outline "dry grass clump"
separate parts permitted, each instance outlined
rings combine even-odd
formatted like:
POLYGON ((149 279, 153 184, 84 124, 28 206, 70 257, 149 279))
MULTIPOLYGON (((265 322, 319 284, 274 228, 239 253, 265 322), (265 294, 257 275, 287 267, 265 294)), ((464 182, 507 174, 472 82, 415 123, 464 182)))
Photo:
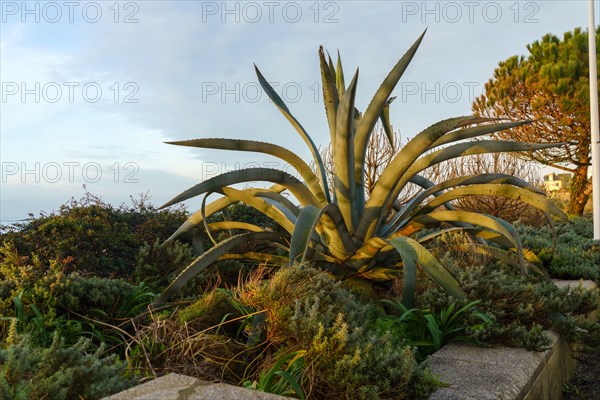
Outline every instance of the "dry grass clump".
POLYGON ((172 372, 185 374, 211 381, 223 381, 238 384, 244 369, 244 361, 235 359, 246 350, 245 345, 226 335, 217 333, 218 325, 202 329, 203 325, 196 323, 181 322, 177 317, 177 311, 167 315, 152 315, 149 323, 137 329, 136 335, 128 342, 127 357, 135 369, 139 369, 146 375, 157 376, 172 372))

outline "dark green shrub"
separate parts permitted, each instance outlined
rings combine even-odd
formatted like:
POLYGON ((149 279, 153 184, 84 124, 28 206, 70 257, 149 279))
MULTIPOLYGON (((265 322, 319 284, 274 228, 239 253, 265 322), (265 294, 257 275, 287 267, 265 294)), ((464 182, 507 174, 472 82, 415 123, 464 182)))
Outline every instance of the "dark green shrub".
POLYGON ((74 346, 66 346, 56 334, 49 348, 36 347, 26 336, 19 339, 17 343, 4 350, 0 350, 0 398, 19 400, 39 399, 66 400, 84 398, 88 400, 98 399, 129 388, 135 384, 135 379, 125 377, 125 364, 115 360, 115 356, 103 357, 103 347, 94 352, 90 352, 90 343, 85 339, 80 339, 74 346))
MULTIPOLYGON (((553 329, 568 339, 582 343, 592 344, 591 340, 600 333, 600 325, 590 325, 585 320, 584 315, 600 307, 600 291, 596 289, 591 291, 580 289, 559 288, 553 284, 540 282, 534 277, 518 275, 509 267, 494 263, 484 266, 457 266, 446 260, 448 267, 461 282, 470 299, 482 300, 477 306, 479 310, 489 315, 493 322, 484 329, 466 332, 475 340, 490 343, 506 344, 536 350, 543 350, 550 342, 543 329, 553 329)), ((424 291, 419 307, 425 308, 446 306, 455 300, 436 288, 430 287, 424 291)))
MULTIPOLYGON (((54 213, 41 215, 20 226, 13 226, 11 230, 0 235, 3 241, 13 241, 20 254, 29 255, 36 254, 42 264, 48 264, 52 260, 70 260, 66 272, 77 272, 104 277, 114 276, 130 278, 136 264, 136 255, 140 247, 146 242, 151 243, 158 239, 165 240, 187 217, 187 213, 181 209, 158 211, 144 200, 135 202, 133 207, 114 207, 89 194, 79 201, 73 199, 54 213)), ((185 235, 181 240, 191 242, 191 235, 185 235)))
POLYGON ((161 292, 173 280, 176 273, 190 263, 195 259, 192 248, 189 244, 174 241, 163 245, 161 241, 158 239, 151 244, 145 243, 139 250, 136 256, 136 266, 134 274, 135 280, 139 282, 144 281, 154 292, 161 292))
POLYGON ((74 312, 79 314, 117 319, 134 317, 146 310, 146 306, 153 300, 155 294, 143 283, 133 285, 121 279, 110 279, 94 277, 82 277, 78 275, 72 275, 71 280, 58 295, 57 306, 62 308, 69 312, 74 312))
POLYGON ((570 279, 591 279, 600 282, 600 242, 592 240, 593 236, 593 225, 590 217, 572 217, 566 222, 559 221, 556 225, 557 241, 555 249, 552 239, 552 230, 546 226, 536 228, 525 225, 517 225, 524 246, 533 250, 543 262, 552 277, 570 279))
POLYGON ((8 334, 7 328, 12 318, 18 318, 17 331, 21 333, 28 333, 33 342, 45 346, 50 344, 54 332, 58 332, 65 340, 67 344, 74 344, 81 335, 93 337, 95 346, 106 340, 113 345, 122 344, 122 338, 117 331, 109 327, 106 323, 116 325, 125 322, 121 329, 127 329, 128 319, 141 313, 154 298, 152 291, 142 283, 134 285, 120 279, 110 279, 94 277, 83 277, 77 274, 65 275, 64 270, 66 266, 53 260, 49 266, 42 265, 38 257, 21 257, 11 243, 7 242, 0 249, 0 334, 0 340, 8 334))

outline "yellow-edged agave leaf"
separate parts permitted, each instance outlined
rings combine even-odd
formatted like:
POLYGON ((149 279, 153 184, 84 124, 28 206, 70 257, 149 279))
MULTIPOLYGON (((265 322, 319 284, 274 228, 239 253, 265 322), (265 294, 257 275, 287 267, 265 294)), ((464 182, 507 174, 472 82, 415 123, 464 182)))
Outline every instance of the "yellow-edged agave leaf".
POLYGON ((210 231, 214 231, 231 230, 235 229, 240 230, 244 230, 252 232, 260 232, 264 231, 264 229, 256 225, 248 223, 235 221, 224 221, 220 222, 214 222, 207 225, 210 231))
POLYGON ((254 196, 239 190, 228 187, 224 187, 222 190, 225 195, 232 199, 243 203, 259 211, 272 219, 284 228, 287 232, 292 233, 294 229, 295 220, 293 221, 289 219, 289 215, 284 214, 281 209, 270 203, 264 199, 254 196))
MULTIPOLYGON (((331 72, 331 76, 336 76, 336 68, 332 58, 328 51, 327 50, 327 55, 329 68, 331 72)), ((341 100, 341 97, 340 98, 341 100)))
POLYGON ((380 237, 374 237, 367 241, 359 248, 354 253, 350 258, 345 261, 347 265, 348 265, 359 272, 366 272, 371 267, 370 263, 380 251, 388 245, 387 241, 380 237))
POLYGON ((512 242, 517 251, 521 267, 523 273, 527 273, 523 256, 523 251, 519 235, 515 228, 510 224, 503 220, 489 215, 465 211, 440 211, 420 216, 413 218, 408 226, 418 229, 428 225, 437 225, 442 222, 451 222, 458 221, 481 226, 496 231, 504 236, 512 242))
POLYGON ((244 252, 242 253, 228 253, 223 255, 219 257, 219 261, 226 260, 246 260, 255 261, 261 263, 265 263, 273 265, 278 265, 280 266, 288 264, 288 258, 286 257, 260 252, 244 252))
POLYGON ((420 266, 429 276, 449 294, 457 298, 462 299, 466 298, 467 296, 460 286, 459 282, 441 265, 429 251, 415 240, 407 237, 400 236, 389 240, 389 243, 399 252, 404 264, 404 274, 403 305, 412 304, 414 297, 414 291, 416 287, 416 265, 420 266))
MULTIPOLYGON (((493 140, 482 140, 480 141, 468 142, 456 144, 430 153, 422 157, 411 165, 401 176, 399 174, 393 189, 387 193, 387 198, 384 200, 382 209, 386 209, 390 206, 413 176, 425 169, 433 166, 447 160, 462 156, 493 153, 500 153, 529 151, 555 147, 555 145, 549 144, 517 143, 517 142, 493 140)), ((371 221, 367 234, 372 234, 371 229, 378 229, 380 225, 385 219, 387 213, 380 213, 376 221, 371 221)))
POLYGON ((477 195, 488 196, 501 196, 517 200, 530 205, 542 211, 547 212, 563 219, 567 218, 563 211, 553 204, 545 197, 541 195, 516 186, 500 184, 479 184, 456 188, 441 194, 426 204, 415 213, 415 215, 421 215, 432 211, 447 202, 464 197, 477 195))
POLYGON ((323 47, 321 46, 318 53, 319 54, 323 92, 323 97, 330 133, 330 138, 332 145, 332 147, 335 146, 335 140, 337 112, 339 104, 340 98, 338 90, 336 86, 336 79, 335 75, 331 73, 331 70, 325 58, 323 47))
MULTIPOLYGON (((296 222, 294 230, 292 234, 290 245, 289 261, 290 267, 296 262, 298 257, 304 258, 304 256, 312 234, 314 225, 318 222, 318 220, 322 213, 322 209, 310 205, 303 207, 296 222)), ((304 260, 300 260, 301 263, 304 260)))
POLYGON ((159 296, 151 306, 156 307, 164 304, 177 292, 182 288, 194 277, 203 270, 233 249, 241 244, 256 241, 267 241, 282 242, 281 234, 274 232, 253 232, 251 233, 246 233, 234 236, 222 242, 208 250, 198 257, 179 274, 175 279, 159 296))
MULTIPOLYGON (((389 104, 390 95, 414 56, 426 32, 426 29, 397 63, 384 80, 370 102, 364 115, 357 127, 354 139, 354 155, 355 153, 354 167, 357 197, 357 209, 360 216, 365 208, 364 183, 364 167, 367 149, 371 134, 375 126, 377 119, 381 117, 384 107, 389 104)), ((361 233, 360 238, 364 239, 365 236, 361 233)))
POLYGON ((389 115, 389 111, 390 105, 396 98, 395 96, 389 98, 382 110, 380 117, 383 128, 389 143, 392 148, 392 152, 395 149, 394 136, 389 115))
POLYGON ((356 207, 356 187, 354 179, 354 172, 353 168, 354 162, 353 128, 354 122, 354 105, 358 75, 358 70, 357 70, 348 89, 345 93, 338 108, 336 126, 336 143, 334 155, 334 186, 337 202, 348 230, 352 233, 356 225, 358 217, 356 207))
POLYGON ((346 87, 345 85, 345 81, 342 63, 340 53, 338 49, 337 54, 337 61, 336 76, 335 74, 336 80, 336 84, 338 92, 338 98, 342 98, 345 92, 346 87))
POLYGON ((279 204, 281 208, 287 209, 293 215, 297 217, 301 211, 298 206, 293 203, 284 196, 279 193, 271 191, 259 191, 254 194, 258 197, 264 198, 279 204))
POLYGON ((410 63, 423 39, 426 32, 425 30, 404 55, 400 59, 384 80, 370 102, 356 131, 356 135, 354 141, 356 158, 355 162, 356 182, 362 184, 363 180, 364 164, 366 153, 367 145, 374 127, 390 97, 392 92, 410 63))
POLYGON ((384 170, 378 180, 365 207, 364 211, 359 224, 353 236, 359 241, 363 241, 367 240, 373 236, 377 223, 382 216, 384 205, 388 205, 387 201, 399 180, 416 160, 440 137, 446 133, 465 125, 475 123, 478 119, 472 116, 462 116, 441 121, 429 127, 417 135, 404 146, 392 160, 384 170))
MULTIPOLYGON (((393 246, 386 240, 380 237, 373 237, 363 244, 346 263, 353 268, 357 270, 357 276, 368 277, 374 275, 369 272, 379 269, 381 273, 391 268, 387 267, 382 267, 375 264, 375 256, 386 251, 392 251, 397 252, 393 246)), ((379 278, 384 277, 383 273, 378 274, 379 278)), ((403 265, 403 263, 398 263, 395 268, 403 265)), ((410 270, 408 273, 409 279, 412 276, 410 270)), ((412 268, 411 265, 407 265, 408 269, 412 268)), ((394 272, 397 276, 398 271, 394 272)))
POLYGON ((423 236, 418 238, 418 242, 422 244, 441 236, 450 234, 465 233, 472 237, 478 237, 486 240, 487 241, 494 242, 506 248, 510 248, 513 247, 513 242, 497 232, 492 231, 480 228, 453 227, 440 230, 423 236))
POLYGON ((270 204, 276 208, 282 213, 286 216, 286 218, 294 223, 297 219, 298 214, 297 214, 278 200, 273 199, 273 198, 268 196, 264 196, 265 193, 261 193, 254 196, 270 204))
POLYGON ((280 184, 290 191, 298 200, 302 204, 307 204, 318 205, 318 201, 306 186, 300 181, 291 175, 283 171, 267 168, 248 168, 243 170, 227 172, 204 181, 183 192, 159 208, 164 208, 178 203, 208 192, 213 192, 222 193, 223 188, 234 184, 257 181, 265 181, 280 184))
MULTIPOLYGON (((210 216, 225 209, 237 202, 225 196, 205 205, 206 196, 203 202, 204 209, 199 210, 187 219, 163 244, 165 244, 169 242, 203 222, 204 216, 210 216)), ((274 185, 267 189, 258 188, 244 189, 246 193, 259 195, 263 192, 278 194, 287 189, 280 185, 274 185)))
POLYGON ((324 236, 326 241, 329 253, 339 260, 345 260, 353 254, 359 247, 352 238, 346 226, 342 215, 337 205, 333 203, 329 203, 324 209, 317 228, 319 235, 324 236))
POLYGON ((492 140, 481 140, 470 142, 460 143, 437 150, 422 157, 411 165, 402 175, 397 175, 397 180, 394 189, 389 192, 388 197, 383 203, 387 205, 398 196, 401 191, 412 178, 423 170, 445 161, 455 158, 463 156, 483 154, 517 152, 537 150, 553 147, 556 147, 552 144, 517 143, 519 142, 492 140))
POLYGON ((294 168, 300 175, 315 197, 318 199, 322 206, 327 202, 326 197, 319 183, 318 179, 304 160, 291 151, 280 146, 270 143, 251 140, 216 138, 206 138, 172 142, 166 142, 166 143, 175 145, 191 147, 239 151, 255 152, 272 155, 284 161, 294 168))
POLYGON ((266 80, 255 64, 255 69, 260 85, 271 100, 299 134, 308 146, 312 154, 317 170, 318 168, 320 179, 320 183, 323 191, 327 197, 328 201, 330 201, 326 174, 322 159, 318 150, 312 139, 303 127, 291 113, 287 106, 280 97, 266 80))
MULTIPOLYGON (((442 145, 451 143, 463 140, 470 139, 513 128, 529 124, 534 121, 527 120, 523 121, 506 122, 502 123, 481 125, 473 127, 465 128, 446 134, 435 142, 433 144, 430 148, 438 147, 442 145)), ((497 121, 499 119, 489 118, 485 122, 497 121)))
POLYGON ((388 282, 402 275, 402 268, 400 267, 393 268, 385 267, 376 267, 366 271, 362 273, 359 273, 355 276, 365 280, 377 282, 388 282))
POLYGON ((410 177, 425 169, 445 161, 455 158, 465 156, 483 154, 502 153, 521 152, 539 150, 553 147, 557 147, 553 144, 547 144, 525 143, 509 141, 495 140, 480 140, 461 143, 453 145, 437 150, 422 157, 413 164, 403 177, 399 180, 398 187, 405 185, 410 179, 410 177))
MULTIPOLYGON (((440 211, 418 216, 412 219, 407 226, 415 228, 414 232, 426 226, 434 225, 438 225, 443 222, 450 222, 459 221, 481 226, 497 232, 501 234, 509 240, 516 249, 519 237, 517 232, 513 226, 504 221, 499 218, 484 214, 467 211, 440 211)), ((390 237, 405 236, 401 231, 390 237)))
POLYGON ((210 216, 222 210, 235 203, 235 201, 227 197, 223 197, 218 199, 207 205, 203 216, 202 210, 199 210, 191 216, 163 243, 163 245, 177 238, 182 234, 186 232, 203 222, 204 215, 210 216))
MULTIPOLYGON (((399 226, 430 196, 440 196, 444 190, 455 188, 460 186, 486 184, 491 183, 512 185, 523 188, 531 192, 543 194, 544 192, 527 182, 519 178, 506 174, 486 173, 478 175, 459 177, 455 178, 436 184, 419 175, 414 175, 410 181, 426 189, 416 195, 402 207, 398 209, 396 214, 388 224, 381 230, 381 234, 385 235, 398 229, 399 226)), ((443 205, 448 209, 453 210, 454 208, 448 202, 444 202, 443 205)))

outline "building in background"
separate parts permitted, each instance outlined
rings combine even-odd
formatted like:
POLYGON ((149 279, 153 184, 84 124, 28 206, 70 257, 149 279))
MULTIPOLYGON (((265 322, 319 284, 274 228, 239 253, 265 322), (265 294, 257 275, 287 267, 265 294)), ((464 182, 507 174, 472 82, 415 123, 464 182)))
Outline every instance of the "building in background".
POLYGON ((560 174, 552 173, 543 176, 543 182, 544 188, 547 193, 557 192, 563 190, 568 190, 572 178, 572 174, 568 173, 562 173, 560 174))

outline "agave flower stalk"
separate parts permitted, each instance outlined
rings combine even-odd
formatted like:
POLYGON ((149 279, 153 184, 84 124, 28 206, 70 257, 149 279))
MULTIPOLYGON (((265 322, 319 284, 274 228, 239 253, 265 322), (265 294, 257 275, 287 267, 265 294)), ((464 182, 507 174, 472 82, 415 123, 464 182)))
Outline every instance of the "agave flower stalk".
POLYGON ((243 243, 258 241, 286 250, 288 263, 310 261, 338 278, 357 283, 388 281, 403 276, 403 303, 410 307, 414 299, 418 267, 445 290, 460 299, 466 296, 459 283, 424 246, 441 234, 461 232, 473 236, 477 242, 467 250, 489 254, 519 266, 525 274, 532 266, 525 259, 518 233, 509 223, 492 216, 454 209, 451 202, 464 196, 495 195, 518 199, 547 213, 563 217, 562 211, 548 201, 539 189, 520 179, 509 175, 488 173, 451 179, 440 183, 431 182, 419 174, 424 170, 449 159, 476 154, 528 151, 547 148, 553 145, 482 139, 486 135, 525 124, 530 121, 512 121, 464 116, 443 120, 423 130, 396 153, 377 181, 368 200, 365 195, 365 160, 368 142, 377 122, 381 121, 390 143, 394 147, 389 115, 392 92, 421 44, 424 32, 389 72, 363 114, 355 108, 358 69, 347 87, 339 53, 336 65, 321 47, 319 54, 325 109, 330 134, 334 172, 333 187, 329 188, 323 161, 313 140, 255 65, 258 81, 270 99, 305 142, 312 154, 316 172, 298 155, 278 145, 250 140, 209 138, 170 142, 182 146, 263 153, 276 157, 294 167, 300 179, 278 169, 254 168, 225 173, 197 184, 166 203, 166 207, 201 195, 205 196, 201 207, 167 240, 173 240, 182 233, 201 224, 208 231, 237 229, 243 232, 220 242, 189 265, 156 300, 155 304, 164 303, 192 277, 216 261, 231 258, 266 261, 281 261, 281 256, 269 251, 236 253, 236 248, 243 243), (257 226, 232 222, 208 224, 206 218, 237 202, 241 202, 262 212, 281 226, 281 232, 266 231, 257 226), (398 207, 397 197, 411 183, 422 189, 403 206, 398 207), (231 185, 264 180, 274 184, 269 188, 234 189, 231 185), (417 239, 415 234, 425 227, 438 229, 417 239), (222 197, 206 205, 206 196, 219 192, 222 197), (282 195, 285 190, 292 195, 295 202, 282 195), (503 247, 487 246, 491 242, 503 247))

